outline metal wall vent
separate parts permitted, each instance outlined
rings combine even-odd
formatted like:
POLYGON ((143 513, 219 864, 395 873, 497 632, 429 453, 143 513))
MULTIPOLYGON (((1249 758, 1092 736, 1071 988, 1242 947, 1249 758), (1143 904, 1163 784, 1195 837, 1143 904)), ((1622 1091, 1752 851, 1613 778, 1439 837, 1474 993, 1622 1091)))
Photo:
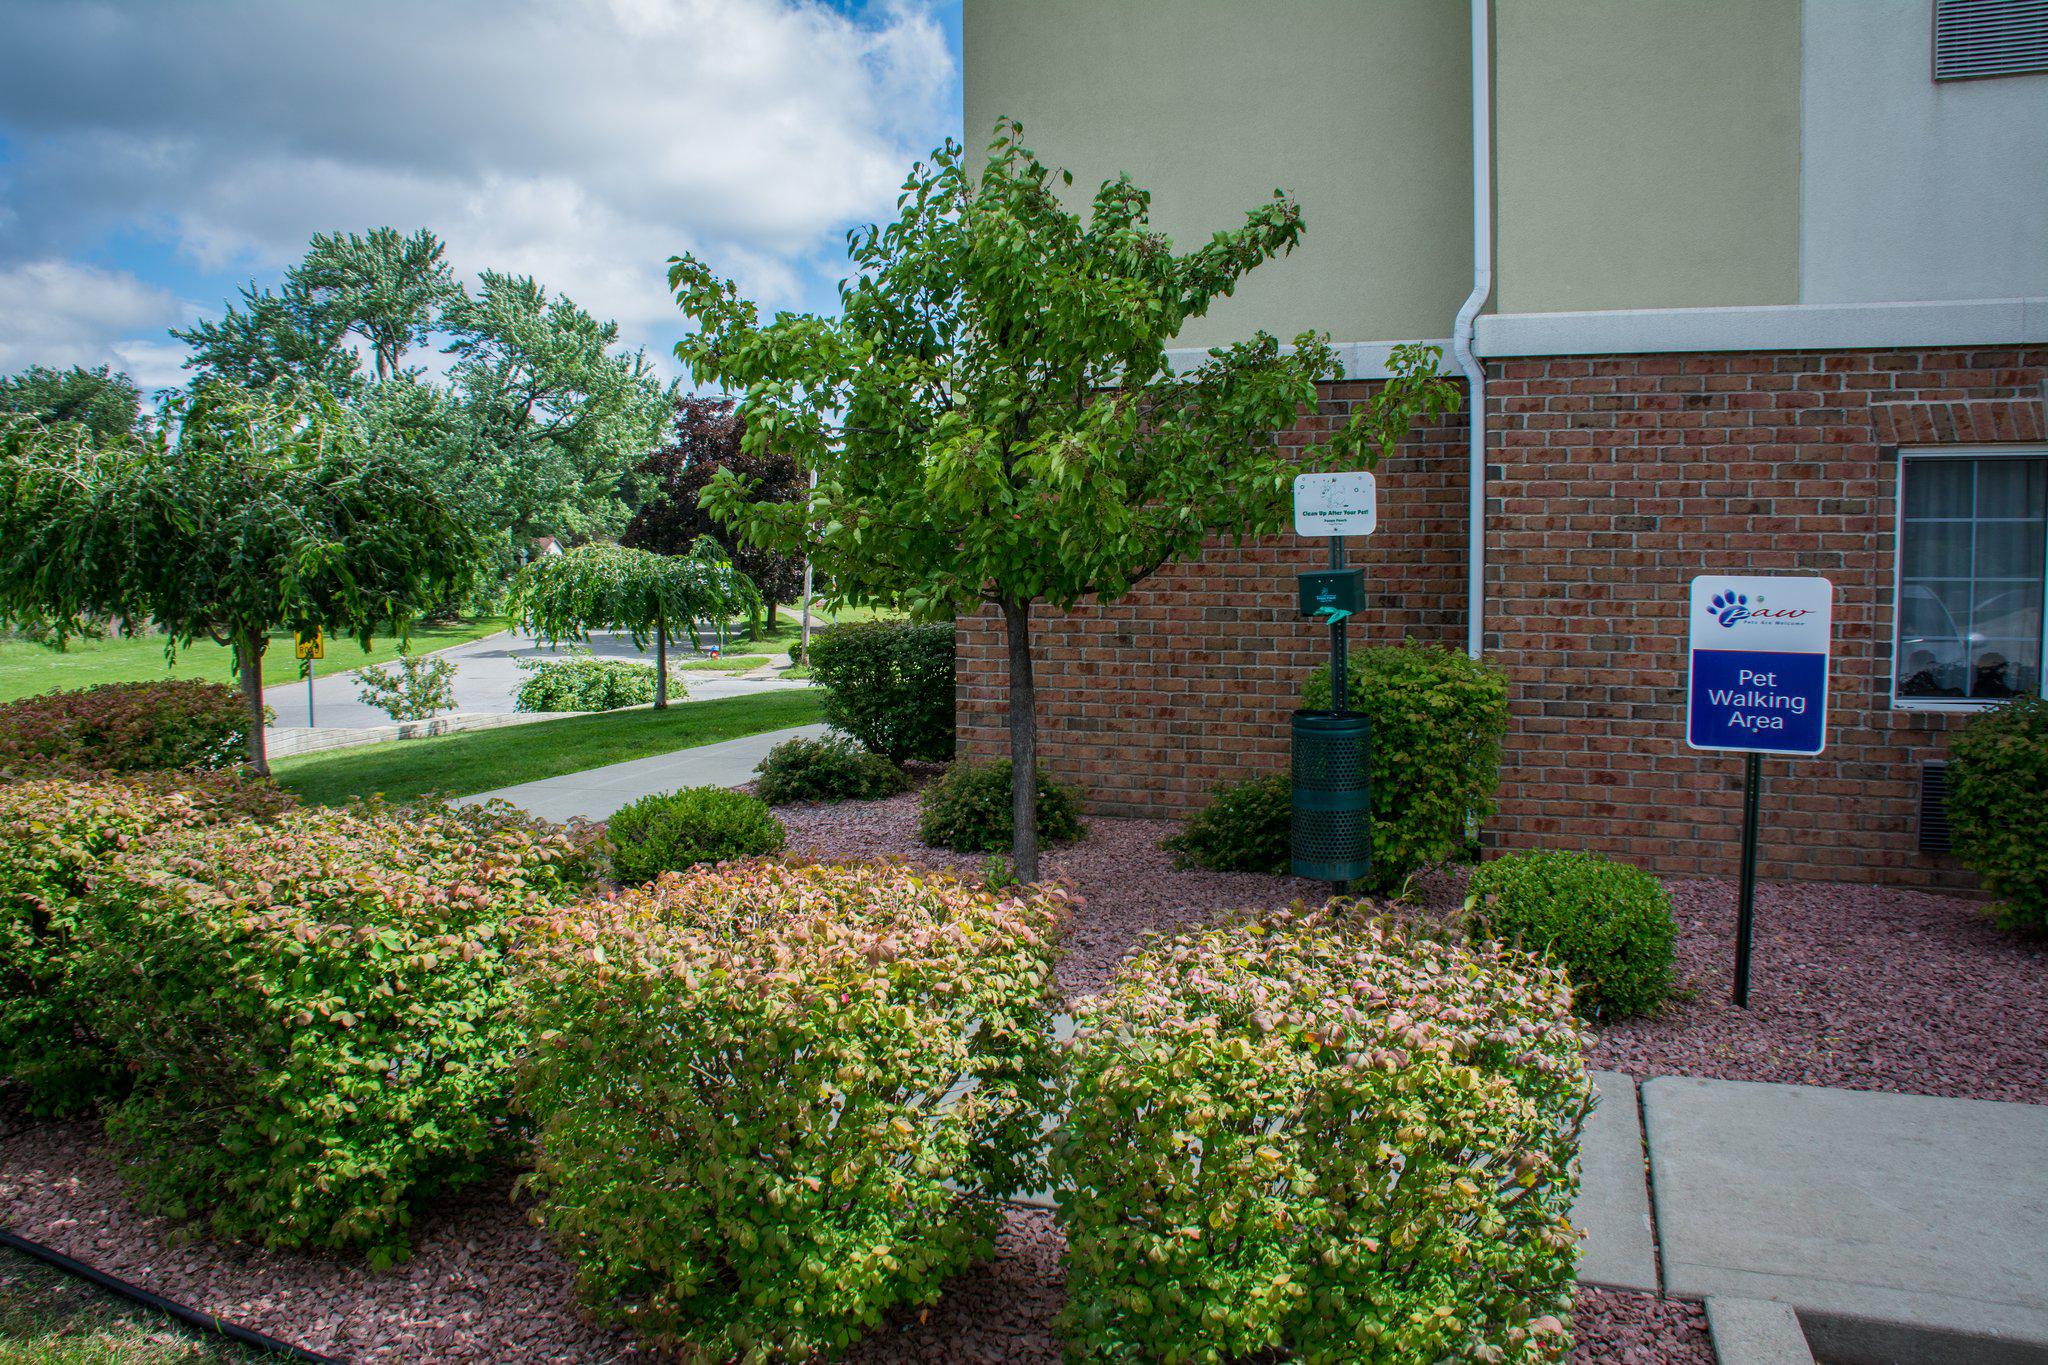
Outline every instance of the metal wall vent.
POLYGON ((1918 824, 1918 850, 1930 854, 1947 854, 1951 852, 1951 832, 1947 804, 1947 764, 1943 762, 1928 762, 1921 766, 1918 824))
POLYGON ((2048 72, 2048 0, 1934 0, 1933 39, 1933 76, 1936 81, 1959 80, 2048 72))

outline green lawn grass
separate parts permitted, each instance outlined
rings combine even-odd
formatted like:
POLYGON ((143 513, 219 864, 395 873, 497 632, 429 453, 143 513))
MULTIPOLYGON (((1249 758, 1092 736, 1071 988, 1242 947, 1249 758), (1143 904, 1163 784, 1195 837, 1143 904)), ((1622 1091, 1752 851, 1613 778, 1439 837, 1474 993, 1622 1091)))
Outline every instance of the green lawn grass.
POLYGON ((0 1248, 0 1365, 222 1365, 271 1359, 267 1354, 197 1333, 8 1248, 0 1248))
POLYGON ((413 740, 402 740, 280 759, 272 767, 279 783, 312 804, 334 804, 376 792, 398 801, 433 792, 460 796, 771 730, 814 723, 821 718, 821 695, 807 688, 675 704, 662 712, 641 708, 413 740))
POLYGON ((673 666, 677 671, 692 672, 745 672, 770 663, 770 655, 729 655, 713 659, 698 660, 673 666))
MULTIPOLYGON (((71 690, 113 682, 133 682, 175 678, 233 683, 229 649, 207 640, 179 651, 174 664, 166 664, 163 636, 153 635, 70 641, 62 651, 19 639, 0 639, 0 703, 53 690, 71 690)), ((320 675, 347 671, 396 658, 400 641, 395 637, 376 637, 366 653, 354 639, 328 637, 325 658, 314 666, 320 675)), ((505 628, 501 618, 484 618, 470 622, 414 627, 410 645, 417 654, 471 641, 505 628)), ((273 636, 264 658, 265 686, 294 682, 302 677, 290 635, 273 636)))

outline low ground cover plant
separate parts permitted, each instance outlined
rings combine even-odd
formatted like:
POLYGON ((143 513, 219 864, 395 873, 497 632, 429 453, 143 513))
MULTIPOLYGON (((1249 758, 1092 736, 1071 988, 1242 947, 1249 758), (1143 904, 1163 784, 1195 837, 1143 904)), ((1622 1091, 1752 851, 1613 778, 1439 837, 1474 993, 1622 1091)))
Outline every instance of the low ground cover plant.
POLYGON ((614 876, 628 885, 650 881, 666 872, 687 870, 693 866, 773 853, 782 848, 786 833, 762 799, 714 785, 645 796, 614 813, 607 822, 614 876))
POLYGON ((0 784, 0 1074, 19 1087, 28 1111, 42 1116, 78 1113, 122 1092, 124 1075, 111 1051, 88 1029, 77 981, 77 912, 90 880, 148 835, 231 820, 274 817, 294 802, 269 782, 227 772, 216 774, 164 774, 82 779, 43 776, 0 784))
POLYGON ((1981 879, 1984 889, 1997 899, 1997 916, 2003 925, 2038 935, 2048 934, 2048 800, 2048 702, 2030 697, 2017 699, 1975 717, 1952 742, 1947 777, 1953 851, 1981 879))
POLYGON ((833 735, 818 739, 798 737, 773 747, 761 764, 757 792, 769 804, 879 799, 908 790, 909 779, 903 770, 876 753, 869 752, 843 735, 833 735))
POLYGON ((1496 943, 1470 948, 1408 938, 1340 903, 1327 910, 1237 922, 1152 942, 1121 964, 1106 991, 1080 1007, 1070 1057, 1071 1110, 1052 1147, 1059 1220, 1067 1233, 1067 1302, 1059 1321, 1073 1359, 1369 1361, 1562 1361, 1567 1355, 1577 1249, 1568 1214, 1578 1186, 1572 1158, 1591 1097, 1564 973, 1496 943))
POLYGON ((825 691, 827 722, 896 764, 911 760, 943 762, 954 755, 954 628, 950 623, 918 624, 902 621, 872 621, 835 625, 818 632, 810 644, 811 674, 825 691))
POLYGON ((566 900, 587 885, 594 863, 585 844, 504 808, 363 807, 291 811, 268 824, 236 823, 181 829, 149 841, 100 876, 78 908, 76 983, 88 1024, 132 1076, 132 1093, 110 1111, 108 1132, 132 1154, 131 1174, 149 1206, 175 1217, 204 1217, 217 1233, 276 1247, 364 1251, 377 1267, 405 1253, 411 1216, 421 1200, 484 1175, 509 1151, 509 1069, 524 1044, 507 947, 507 924, 566 900))
POLYGON ((245 753, 249 718, 238 692, 226 686, 191 680, 163 680, 139 683, 111 683, 78 690, 47 693, 0 706, 0 773, 67 772, 132 772, 182 769, 216 770, 235 765, 245 753))
POLYGON ((1502 940, 1563 966, 1572 980, 1578 1012, 1590 1019, 1646 1014, 1657 1009, 1671 992, 1675 931, 1671 901, 1659 882, 1643 870, 1590 853, 1541 850, 1506 855, 1478 868, 1468 885, 1467 929, 1475 935, 1502 940))
POLYGON ((538 1123, 535 1214, 575 1269, 583 1299, 598 1318, 697 1359, 798 1360, 838 1352, 897 1308, 932 1303, 946 1277, 991 1252, 1003 1198, 1043 1178, 1043 1126, 1056 1107, 1054 941, 1069 906, 1059 893, 987 894, 935 873, 869 865, 800 866, 758 861, 676 876, 532 925, 519 949, 533 981, 534 1050, 519 1075, 520 1101, 538 1123))
MULTIPOLYGON (((1508 718, 1506 682, 1496 668, 1445 646, 1416 644, 1370 647, 1350 654, 1348 695, 1351 706, 1369 717, 1371 751, 1372 863, 1367 885, 1376 892, 1393 892, 1415 873, 1451 861, 1471 846, 1474 831, 1493 813, 1501 744, 1508 718)), ((1327 665, 1309 676, 1302 701, 1309 708, 1326 708, 1332 703, 1327 665)))
MULTIPOLYGON (((940 779, 925 789, 920 802, 919 836, 925 844, 958 852, 1003 852, 1011 847, 1013 826, 1010 760, 987 761, 954 763, 940 779)), ((1082 795, 1078 787, 1056 781, 1040 770, 1037 777, 1036 808, 1040 837, 1048 843, 1072 841, 1083 837, 1082 795)))
MULTIPOLYGON (((655 697, 656 669, 651 665, 627 659, 600 658, 585 653, 564 658, 523 660, 517 666, 528 674, 515 695, 515 710, 536 712, 601 711, 651 703, 655 697)), ((668 697, 674 702, 684 699, 686 685, 671 672, 668 697)))
POLYGON ((1176 854, 1176 863, 1222 871, 1237 871, 1284 875, 1289 871, 1292 807, 1289 775, 1282 773, 1218 787, 1210 804, 1190 818, 1179 832, 1165 840, 1163 847, 1176 854))

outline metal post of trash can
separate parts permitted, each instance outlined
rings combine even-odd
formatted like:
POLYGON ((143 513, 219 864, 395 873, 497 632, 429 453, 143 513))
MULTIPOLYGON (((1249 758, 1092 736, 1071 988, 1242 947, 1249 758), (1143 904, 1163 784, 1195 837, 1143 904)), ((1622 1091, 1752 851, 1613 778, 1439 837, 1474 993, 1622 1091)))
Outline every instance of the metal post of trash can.
MULTIPOLYGON (((1339 715, 1345 714, 1348 708, 1348 645, 1345 616, 1334 616, 1331 622, 1332 698, 1332 710, 1339 715)), ((1346 568, 1343 536, 1331 536, 1330 541, 1330 567, 1334 572, 1346 568)))

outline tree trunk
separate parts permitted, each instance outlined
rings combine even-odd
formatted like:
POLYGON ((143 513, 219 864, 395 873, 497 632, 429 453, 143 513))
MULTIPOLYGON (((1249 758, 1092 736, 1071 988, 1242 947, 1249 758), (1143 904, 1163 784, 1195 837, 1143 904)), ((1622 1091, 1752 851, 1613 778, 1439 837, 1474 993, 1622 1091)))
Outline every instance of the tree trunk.
POLYGON ((654 709, 659 710, 666 709, 668 704, 667 649, 665 622, 658 619, 655 626, 655 634, 657 653, 654 709))
POLYGON ((1030 601, 1002 603, 1009 644, 1009 690, 1008 717, 1012 770, 1013 874, 1021 883, 1037 882, 1039 875, 1039 844, 1036 812, 1035 709, 1035 688, 1029 638, 1030 601))
POLYGON ((267 776, 270 772, 267 756, 262 678, 262 659, 268 639, 260 633, 243 632, 236 641, 237 670, 245 704, 250 717, 247 741, 247 759, 249 767, 258 774, 267 776))
POLYGON ((771 597, 766 606, 766 623, 768 631, 772 634, 777 626, 777 604, 771 597))

